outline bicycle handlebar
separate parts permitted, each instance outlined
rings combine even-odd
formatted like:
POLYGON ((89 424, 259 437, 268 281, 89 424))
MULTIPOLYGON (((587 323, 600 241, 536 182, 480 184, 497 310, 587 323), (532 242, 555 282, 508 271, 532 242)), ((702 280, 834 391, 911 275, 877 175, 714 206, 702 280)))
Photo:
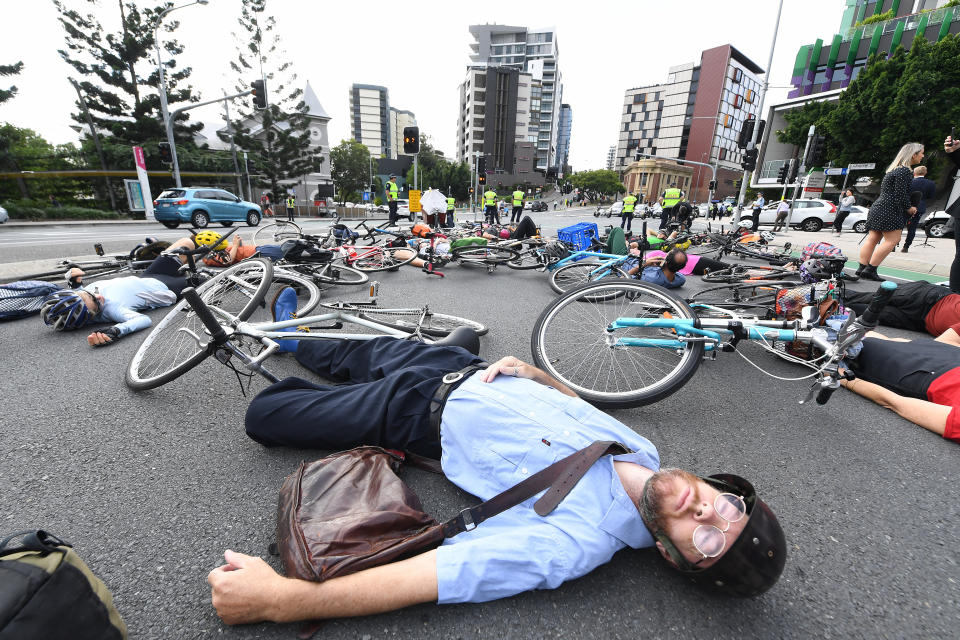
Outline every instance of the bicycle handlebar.
POLYGON ((193 287, 190 287, 183 290, 182 295, 206 327, 211 336, 213 343, 217 344, 221 344, 226 341, 226 333, 207 306, 193 287))

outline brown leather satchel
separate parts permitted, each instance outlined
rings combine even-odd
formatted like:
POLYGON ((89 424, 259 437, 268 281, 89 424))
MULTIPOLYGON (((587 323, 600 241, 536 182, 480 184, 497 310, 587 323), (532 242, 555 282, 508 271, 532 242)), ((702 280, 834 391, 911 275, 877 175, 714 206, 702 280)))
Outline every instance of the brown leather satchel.
POLYGON ((419 466, 440 466, 435 462, 372 446, 365 446, 334 454, 313 462, 303 462, 297 471, 286 478, 281 489, 277 521, 277 548, 287 576, 314 581, 321 581, 402 559, 438 546, 444 539, 472 529, 484 520, 516 505, 545 489, 550 488, 533 506, 540 516, 548 515, 567 494, 596 460, 608 453, 626 453, 627 449, 619 443, 605 441, 595 443, 553 464, 487 501, 463 511, 443 524, 423 512, 420 500, 397 474, 406 458, 419 466))

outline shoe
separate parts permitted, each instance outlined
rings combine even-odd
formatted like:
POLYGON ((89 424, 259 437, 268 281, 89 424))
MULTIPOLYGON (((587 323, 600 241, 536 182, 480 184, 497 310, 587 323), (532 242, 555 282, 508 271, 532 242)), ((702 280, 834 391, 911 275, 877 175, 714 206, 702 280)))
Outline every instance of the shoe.
POLYGON ((901 249, 901 252, 904 253, 908 253, 908 247, 905 246, 905 247, 901 249))
POLYGON ((871 265, 867 265, 859 275, 861 279, 876 281, 883 281, 883 278, 878 275, 877 271, 877 267, 871 265))
MULTIPOLYGON (((271 304, 271 313, 275 322, 279 322, 298 318, 296 311, 298 303, 296 291, 291 287, 283 287, 275 295, 271 304)), ((295 352, 298 346, 299 340, 278 340, 278 351, 283 352, 295 352)), ((309 331, 306 327, 291 327, 278 330, 283 332, 309 331)))
POLYGON ((861 276, 863 272, 867 265, 861 263, 856 270, 855 273, 856 276, 859 277, 861 276))

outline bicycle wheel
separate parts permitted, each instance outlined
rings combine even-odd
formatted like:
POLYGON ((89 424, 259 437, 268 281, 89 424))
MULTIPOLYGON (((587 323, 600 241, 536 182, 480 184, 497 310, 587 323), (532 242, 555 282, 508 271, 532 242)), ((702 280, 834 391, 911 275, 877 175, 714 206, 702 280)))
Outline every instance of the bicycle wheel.
POLYGON ((370 278, 367 274, 354 268, 346 266, 339 262, 331 262, 322 264, 310 265, 309 272, 314 281, 321 284, 344 285, 357 285, 366 283, 370 278))
POLYGON ((526 249, 520 252, 518 257, 507 262, 507 267, 517 270, 527 270, 540 268, 546 266, 549 262, 549 258, 539 247, 526 249))
POLYGON ((799 272, 777 267, 738 265, 727 269, 718 270, 706 273, 701 278, 707 282, 724 282, 731 283, 758 280, 775 280, 799 274, 799 272))
POLYGON ((595 262, 579 262, 560 267, 551 273, 549 282, 552 289, 558 293, 564 293, 576 287, 586 283, 609 278, 627 278, 627 273, 616 267, 602 268, 602 264, 595 262))
POLYGON ((515 260, 519 255, 518 251, 509 247, 489 246, 466 246, 454 248, 451 253, 454 259, 466 263, 501 264, 507 263, 511 260, 515 260))
MULTIPOLYGON (((486 325, 469 319, 440 313, 435 313, 428 310, 420 327, 421 332, 426 335, 436 337, 443 337, 460 327, 469 327, 481 336, 487 334, 489 329, 486 325)), ((383 324, 392 328, 408 331, 413 331, 416 327, 422 313, 421 309, 410 308, 406 309, 392 309, 349 307, 357 310, 360 316, 383 324)), ((321 307, 331 309, 340 308, 335 304, 322 303, 321 307)))
MULTIPOLYGON (((753 283, 737 283, 708 288, 695 294, 687 300, 692 305, 699 303, 733 310, 740 313, 760 316, 762 318, 772 318, 775 314, 775 305, 779 292, 786 288, 792 288, 796 286, 795 282, 764 281, 753 283)), ((701 316, 712 315, 723 315, 707 309, 698 309, 697 313, 701 316)))
POLYGON ((672 318, 695 319, 696 315, 687 304, 660 287, 635 280, 604 280, 583 285, 568 292, 546 307, 536 321, 531 340, 531 348, 535 364, 593 404, 606 408, 623 408, 649 404, 665 398, 683 386, 695 372, 702 359, 704 347, 702 342, 686 342, 681 346, 628 346, 619 341, 624 338, 663 340, 673 341, 678 337, 671 329, 647 327, 631 327, 608 331, 610 324, 619 318, 672 318))
MULTIPOLYGON (((272 282, 260 306, 263 316, 263 320, 272 320, 272 311, 268 306, 272 301, 276 293, 283 287, 292 287, 296 291, 298 300, 297 315, 302 317, 310 313, 320 302, 322 294, 319 287, 309 277, 277 267, 273 270, 272 282)), ((251 316, 252 320, 260 318, 251 316)))
MULTIPOLYGON (((193 368, 209 355, 205 345, 199 345, 190 333, 202 339, 208 335, 203 324, 186 300, 180 300, 162 320, 151 330, 132 358, 125 375, 126 384, 136 390, 151 389, 170 382, 193 368)), ((249 259, 229 268, 199 286, 196 291, 209 306, 218 308, 243 320, 247 319, 262 302, 271 282, 273 267, 269 260, 249 259)))
POLYGON ((417 256, 416 252, 411 249, 400 247, 378 247, 374 249, 360 251, 361 255, 351 262, 350 266, 364 272, 378 272, 398 268, 413 261, 417 256), (399 257, 395 254, 402 251, 408 253, 408 257, 399 257))
POLYGON ((300 237, 302 233, 301 228, 296 224, 292 222, 281 220, 276 221, 258 228, 253 237, 254 245, 273 244, 279 244, 286 240, 300 237))

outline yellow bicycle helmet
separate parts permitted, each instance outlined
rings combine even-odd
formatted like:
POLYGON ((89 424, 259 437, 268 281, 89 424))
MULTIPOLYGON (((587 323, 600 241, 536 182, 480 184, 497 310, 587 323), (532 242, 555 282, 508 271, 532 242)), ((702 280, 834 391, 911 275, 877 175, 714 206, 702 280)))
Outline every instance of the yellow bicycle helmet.
POLYGON ((227 241, 222 239, 221 234, 213 231, 205 230, 198 233, 194 236, 194 241, 197 246, 210 246, 214 245, 214 251, 222 251, 227 249, 228 245, 227 241))

